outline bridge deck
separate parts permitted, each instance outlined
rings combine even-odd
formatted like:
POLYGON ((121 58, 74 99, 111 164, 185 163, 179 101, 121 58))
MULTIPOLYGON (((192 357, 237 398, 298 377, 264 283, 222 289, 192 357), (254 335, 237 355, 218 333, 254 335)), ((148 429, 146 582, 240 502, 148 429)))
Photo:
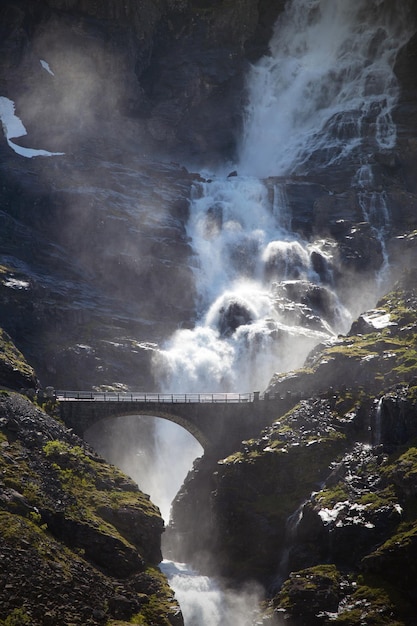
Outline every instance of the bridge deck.
POLYGON ((69 401, 72 402, 76 401, 113 402, 167 403, 244 403, 256 401, 260 397, 258 392, 241 394, 231 393, 209 393, 175 394, 150 393, 138 392, 120 392, 68 391, 55 391, 55 398, 61 402, 69 401))

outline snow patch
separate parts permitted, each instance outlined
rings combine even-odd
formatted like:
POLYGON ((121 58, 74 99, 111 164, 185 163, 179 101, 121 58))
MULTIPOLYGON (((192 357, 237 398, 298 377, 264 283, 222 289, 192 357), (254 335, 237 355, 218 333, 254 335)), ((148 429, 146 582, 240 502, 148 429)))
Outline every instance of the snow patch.
POLYGON ((55 76, 54 72, 52 71, 48 62, 44 60, 40 60, 40 63, 43 69, 45 69, 50 75, 55 76))
POLYGON ((18 290, 25 290, 29 289, 30 285, 29 282, 22 280, 12 278, 8 278, 3 281, 3 285, 10 288, 18 290))
POLYGON ((391 325, 390 318, 390 314, 383 310, 379 309, 380 310, 376 309, 365 313, 362 315, 363 319, 371 326, 373 326, 376 330, 380 330, 390 325, 391 325))
POLYGON ((15 105, 13 101, 5 97, 0 96, 0 119, 7 142, 10 148, 22 157, 31 158, 38 156, 57 156, 65 154, 61 152, 51 152, 42 150, 27 148, 17 145, 12 140, 27 135, 26 129, 19 117, 15 116, 15 105))

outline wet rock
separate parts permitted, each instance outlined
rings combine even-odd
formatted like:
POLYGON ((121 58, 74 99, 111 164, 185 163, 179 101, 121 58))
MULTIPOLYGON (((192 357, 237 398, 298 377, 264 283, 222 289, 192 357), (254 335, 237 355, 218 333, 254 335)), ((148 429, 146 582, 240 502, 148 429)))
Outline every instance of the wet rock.
POLYGON ((231 303, 226 307, 222 307, 219 311, 219 331, 221 335, 228 336, 232 334, 240 326, 250 324, 253 320, 253 318, 250 310, 242 304, 236 301, 231 303))
POLYGON ((315 624, 323 623, 321 617, 324 612, 333 613, 337 612, 341 594, 340 584, 341 576, 334 565, 322 565, 313 568, 299 571, 290 575, 275 602, 282 609, 295 618, 302 618, 302 623, 315 624))
POLYGON ((208 209, 205 227, 205 234, 207 238, 214 237, 219 234, 222 228, 223 222, 223 209, 221 205, 216 205, 208 209))

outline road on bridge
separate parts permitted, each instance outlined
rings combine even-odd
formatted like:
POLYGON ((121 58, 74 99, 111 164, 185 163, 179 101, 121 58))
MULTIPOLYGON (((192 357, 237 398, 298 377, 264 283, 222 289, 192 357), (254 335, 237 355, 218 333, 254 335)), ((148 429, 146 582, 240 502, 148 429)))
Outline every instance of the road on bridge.
POLYGON ((256 401, 260 399, 259 392, 241 394, 229 393, 209 393, 175 394, 150 393, 140 392, 112 392, 80 391, 65 391, 59 390, 55 392, 56 399, 61 402, 72 401, 119 402, 171 403, 244 403, 256 401))

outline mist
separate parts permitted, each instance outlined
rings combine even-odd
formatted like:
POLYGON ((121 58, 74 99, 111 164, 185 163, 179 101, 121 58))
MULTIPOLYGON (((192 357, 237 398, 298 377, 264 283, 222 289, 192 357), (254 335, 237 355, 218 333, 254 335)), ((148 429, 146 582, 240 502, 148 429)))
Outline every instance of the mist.
POLYGON ((179 426, 164 419, 147 416, 136 416, 132 415, 103 421, 96 424, 85 433, 85 437, 104 458, 118 467, 132 478, 143 492, 151 496, 152 502, 157 505, 166 524, 169 522, 171 503, 181 486, 195 459, 203 454, 202 448, 192 435, 179 426))
POLYGON ((184 564, 165 561, 161 567, 168 577, 174 589, 184 617, 184 621, 187 626, 236 626, 252 626, 260 616, 259 603, 263 596, 262 590, 255 584, 247 584, 240 592, 230 589, 222 589, 219 583, 208 577, 200 575, 184 564))

